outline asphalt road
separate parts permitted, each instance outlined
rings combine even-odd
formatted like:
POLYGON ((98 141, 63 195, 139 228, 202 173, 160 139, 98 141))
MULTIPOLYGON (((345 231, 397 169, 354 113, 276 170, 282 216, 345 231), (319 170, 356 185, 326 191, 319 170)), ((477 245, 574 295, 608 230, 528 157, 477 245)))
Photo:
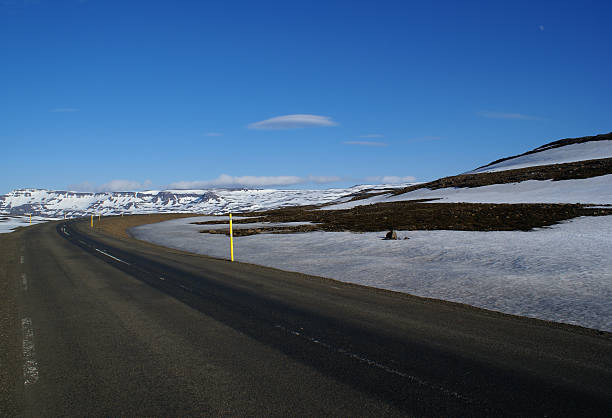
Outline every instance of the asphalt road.
POLYGON ((52 416, 59 415, 101 415, 378 416, 609 416, 612 409, 612 336, 608 333, 500 314, 457 304, 419 298, 304 275, 184 253, 132 240, 115 239, 93 231, 84 223, 44 223, 0 238, 0 275, 3 303, 0 321, 3 343, 0 358, 0 415, 52 416))

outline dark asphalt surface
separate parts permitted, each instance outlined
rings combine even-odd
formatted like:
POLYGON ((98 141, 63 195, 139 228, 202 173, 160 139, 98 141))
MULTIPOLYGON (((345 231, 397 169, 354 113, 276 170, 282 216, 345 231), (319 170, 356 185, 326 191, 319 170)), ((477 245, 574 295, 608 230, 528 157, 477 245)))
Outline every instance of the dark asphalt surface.
POLYGON ((80 415, 401 416, 609 416, 612 409, 612 339, 609 333, 499 314, 452 303, 424 299, 304 275, 184 253, 132 240, 115 239, 93 231, 84 222, 39 224, 0 239, 6 307, 2 321, 3 344, 0 385, 3 391, 1 415, 39 416, 80 415))

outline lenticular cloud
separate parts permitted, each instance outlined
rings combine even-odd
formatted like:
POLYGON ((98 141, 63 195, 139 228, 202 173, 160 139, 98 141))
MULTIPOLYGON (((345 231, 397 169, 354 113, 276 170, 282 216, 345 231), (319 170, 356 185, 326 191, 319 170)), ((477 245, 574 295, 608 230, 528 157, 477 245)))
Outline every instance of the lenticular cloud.
POLYGON ((331 117, 306 114, 293 114, 291 115, 280 116, 253 123, 248 125, 249 129, 268 130, 280 130, 301 128, 310 127, 329 127, 338 125, 331 117))

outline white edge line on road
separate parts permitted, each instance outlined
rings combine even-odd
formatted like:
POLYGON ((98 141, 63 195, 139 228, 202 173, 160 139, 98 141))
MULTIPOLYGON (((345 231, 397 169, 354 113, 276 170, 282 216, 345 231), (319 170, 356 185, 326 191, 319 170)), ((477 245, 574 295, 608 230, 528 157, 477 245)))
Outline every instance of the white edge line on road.
POLYGON ((450 390, 442 386, 428 382, 417 377, 392 368, 342 348, 337 348, 316 338, 307 335, 302 332, 288 329, 281 325, 276 325, 273 327, 278 328, 295 336, 303 338, 315 344, 321 345, 327 349, 341 354, 368 365, 382 370, 386 372, 406 379, 418 385, 433 389, 460 400, 467 403, 472 403, 472 400, 461 394, 455 391, 450 390))
POLYGON ((20 264, 24 264, 24 256, 22 256, 24 255, 20 256, 20 264))
POLYGON ((22 345, 24 362, 23 366, 24 384, 27 386, 35 383, 39 380, 38 364, 35 357, 34 336, 31 318, 23 318, 22 321, 23 343, 22 345))
POLYGON ((101 250, 96 248, 95 250, 100 253, 115 260, 125 264, 128 265, 130 265, 130 263, 128 263, 122 260, 107 253, 101 250))
POLYGON ((28 285, 27 278, 25 273, 22 273, 21 275, 23 290, 26 291, 28 290, 28 285))

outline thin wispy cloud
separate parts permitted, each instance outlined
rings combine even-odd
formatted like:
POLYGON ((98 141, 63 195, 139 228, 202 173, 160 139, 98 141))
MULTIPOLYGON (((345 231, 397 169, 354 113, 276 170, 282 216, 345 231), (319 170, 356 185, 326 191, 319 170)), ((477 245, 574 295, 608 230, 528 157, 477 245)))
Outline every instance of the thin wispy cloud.
POLYGON ((319 184, 327 184, 337 182, 342 180, 342 178, 337 176, 309 176, 308 178, 307 176, 308 182, 319 184))
POLYGON ((218 188, 236 188, 243 187, 247 188, 268 187, 291 186, 310 183, 325 184, 336 182, 342 179, 336 176, 309 176, 305 177, 295 176, 234 176, 223 174, 215 179, 210 180, 190 181, 181 181, 173 183, 168 186, 169 189, 195 189, 218 188))
POLYGON ((138 191, 140 191, 151 187, 151 181, 147 180, 143 182, 121 179, 117 179, 100 185, 96 185, 89 182, 84 182, 67 186, 68 190, 80 192, 94 192, 98 193, 103 192, 138 191))
POLYGON ((372 176, 365 179, 367 182, 383 184, 395 184, 415 182, 417 177, 411 176, 372 176))
POLYGON ((344 141, 343 143, 347 145, 367 146, 374 147, 384 147, 388 145, 388 144, 384 142, 372 141, 344 141))
POLYGON ((55 108, 51 110, 51 112, 56 113, 68 113, 77 112, 80 110, 76 108, 55 108))
POLYGON ((204 136, 211 137, 218 137, 223 136, 223 133, 215 132, 207 132, 209 133, 205 133, 204 136))
POLYGON ((408 142, 420 142, 433 141, 437 141, 442 139, 442 137, 438 136, 422 136, 424 137, 420 137, 409 139, 408 142))
POLYGON ((261 121, 252 123, 248 125, 248 129, 261 130, 283 130, 313 127, 329 127, 338 126, 337 122, 333 121, 332 117, 308 114, 290 114, 292 115, 287 115, 275 117, 261 121))
POLYGON ((542 118, 537 116, 529 115, 518 113, 496 112, 488 111, 481 111, 476 113, 477 115, 485 118, 496 119, 520 120, 541 120, 542 118))
POLYGON ((545 28, 544 29, 544 25, 539 25, 539 29, 542 33, 543 32, 545 28))
POLYGON ((385 136, 381 134, 367 134, 365 135, 360 135, 359 138, 382 138, 385 136))
POLYGON ((0 5, 5 6, 19 6, 36 5, 41 3, 37 0, 0 0, 0 5))
POLYGON ((175 189, 194 189, 216 187, 257 187, 294 185, 303 183, 303 178, 295 176, 234 176, 222 174, 215 179, 210 180, 192 181, 181 181, 170 184, 168 188, 175 189))
MULTIPOLYGON (((21 6, 40 5, 42 4, 40 0, 0 0, 0 6, 21 6)), ((89 1, 87 0, 73 0, 74 5, 75 4, 79 4, 86 3, 89 1)))

